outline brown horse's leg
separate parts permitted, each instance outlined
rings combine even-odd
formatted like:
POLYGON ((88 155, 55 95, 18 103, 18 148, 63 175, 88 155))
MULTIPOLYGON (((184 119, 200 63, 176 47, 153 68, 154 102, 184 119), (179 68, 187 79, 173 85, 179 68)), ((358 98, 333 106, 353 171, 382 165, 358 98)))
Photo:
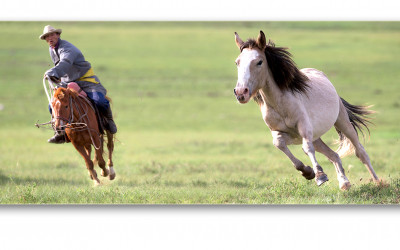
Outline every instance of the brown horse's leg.
POLYGON ((102 170, 101 172, 101 176, 106 177, 109 175, 109 172, 107 168, 106 167, 106 163, 103 157, 103 149, 104 151, 103 142, 103 136, 101 136, 99 142, 100 140, 100 143, 95 145, 100 145, 99 149, 96 149, 95 152, 95 158, 98 165, 102 170))
MULTIPOLYGON (((87 145, 82 147, 85 149, 86 154, 85 156, 83 156, 85 160, 86 163, 86 157, 86 155, 88 159, 90 160, 91 156, 91 147, 88 147, 87 145)), ((90 171, 88 173, 90 178, 93 180, 93 178, 90 171)), ((93 168, 94 168, 94 161, 93 163, 93 168)), ((88 163, 91 165, 92 163, 88 163)), ((87 169, 89 169, 88 166, 87 169)), ((87 166, 87 163, 86 164, 87 166)))
POLYGON ((88 169, 90 177, 94 180, 94 184, 97 185, 101 184, 100 183, 99 179, 97 178, 97 174, 93 167, 93 163, 91 159, 90 158, 91 149, 91 145, 85 146, 75 143, 77 142, 72 141, 73 144, 77 151, 81 154, 85 161, 87 169, 88 169))
POLYGON ((114 170, 113 165, 112 156, 114 148, 114 136, 110 132, 106 130, 107 138, 108 157, 108 164, 109 170, 110 176, 109 174, 109 179, 112 180, 115 178, 116 174, 114 170))

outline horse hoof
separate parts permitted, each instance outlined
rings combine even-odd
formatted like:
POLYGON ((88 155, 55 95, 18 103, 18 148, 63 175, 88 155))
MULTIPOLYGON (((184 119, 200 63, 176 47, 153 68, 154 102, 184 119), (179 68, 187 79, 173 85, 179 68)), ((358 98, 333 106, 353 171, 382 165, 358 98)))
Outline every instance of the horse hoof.
POLYGON ((329 180, 326 174, 325 173, 321 173, 321 175, 320 173, 316 179, 316 182, 318 186, 320 186, 324 183, 329 180))
POLYGON ((101 185, 100 181, 94 181, 94 187, 100 186, 101 185))
POLYGON ((100 182, 97 177, 97 174, 95 170, 89 170, 88 172, 91 179, 96 182, 96 181, 99 182, 100 182))
POLYGON ((106 177, 109 175, 109 171, 106 169, 102 169, 101 172, 101 176, 106 177))
POLYGON ((114 180, 116 176, 116 174, 113 168, 114 167, 109 167, 109 180, 114 180))
POLYGON ((341 190, 349 190, 351 186, 350 182, 349 181, 345 176, 343 179, 339 179, 339 186, 341 190))
POLYGON ((315 178, 315 174, 312 168, 308 166, 305 166, 302 172, 302 176, 306 178, 307 180, 311 180, 315 178))
POLYGON ((350 182, 345 182, 341 184, 339 184, 340 189, 344 191, 349 190, 351 186, 350 182))

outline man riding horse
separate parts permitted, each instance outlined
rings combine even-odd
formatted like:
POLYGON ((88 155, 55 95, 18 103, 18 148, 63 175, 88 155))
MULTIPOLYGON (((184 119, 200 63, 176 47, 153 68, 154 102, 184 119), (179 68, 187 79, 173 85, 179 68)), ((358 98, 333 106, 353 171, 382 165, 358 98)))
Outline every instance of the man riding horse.
MULTIPOLYGON (((43 33, 39 38, 46 41, 49 45, 49 50, 51 58, 55 66, 47 71, 45 73, 45 77, 49 78, 53 81, 62 84, 60 85, 66 87, 69 82, 76 82, 77 84, 95 104, 100 113, 106 119, 105 129, 109 131, 113 134, 117 133, 117 128, 114 122, 110 104, 106 97, 107 90, 104 88, 99 79, 94 73, 90 63, 86 61, 81 51, 68 41, 60 39, 61 29, 56 29, 49 25, 44 27, 43 33)), ((50 143, 60 144, 65 142, 65 131, 56 131, 54 136, 47 141, 50 143)))

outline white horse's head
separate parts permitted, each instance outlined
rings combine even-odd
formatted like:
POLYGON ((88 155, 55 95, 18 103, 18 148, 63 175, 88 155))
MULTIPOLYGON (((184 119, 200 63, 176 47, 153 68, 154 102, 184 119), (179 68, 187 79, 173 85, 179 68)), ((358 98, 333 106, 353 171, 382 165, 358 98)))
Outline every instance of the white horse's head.
POLYGON ((265 53, 266 43, 266 39, 264 34, 261 30, 257 40, 250 40, 245 43, 240 39, 239 35, 235 31, 235 41, 241 53, 238 57, 235 62, 237 66, 238 72, 238 77, 237 84, 234 90, 235 95, 237 99, 240 103, 247 103, 258 91, 265 84, 267 79, 268 67, 265 53))

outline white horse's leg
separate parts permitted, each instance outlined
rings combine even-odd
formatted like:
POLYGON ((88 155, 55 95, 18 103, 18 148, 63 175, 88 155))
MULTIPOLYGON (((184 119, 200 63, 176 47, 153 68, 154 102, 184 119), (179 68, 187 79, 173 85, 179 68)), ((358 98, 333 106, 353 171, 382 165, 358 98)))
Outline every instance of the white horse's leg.
POLYGON ((351 186, 351 185, 348 179, 345 175, 345 172, 342 166, 341 160, 338 154, 331 149, 330 149, 320 138, 313 142, 316 151, 317 151, 323 154, 332 162, 335 167, 337 174, 337 178, 339 182, 339 185, 340 189, 344 190, 348 190, 351 186))
POLYGON ((273 141, 274 146, 275 146, 287 155, 287 156, 292 162, 297 170, 302 172, 302 174, 306 179, 310 180, 314 178, 315 176, 314 171, 308 166, 306 166, 291 153, 287 146, 287 145, 290 140, 289 136, 285 133, 280 132, 276 131, 272 131, 273 141))
POLYGON ((379 182, 379 179, 376 174, 372 166, 368 155, 364 148, 359 141, 357 132, 356 131, 351 123, 347 112, 346 109, 342 103, 341 102, 341 106, 339 116, 335 124, 336 129, 342 132, 351 142, 355 148, 355 151, 356 155, 366 167, 372 177, 373 177, 374 181, 379 182))
POLYGON ((324 183, 329 180, 327 176, 323 171, 322 167, 320 165, 317 161, 315 155, 315 150, 312 140, 313 142, 313 134, 311 128, 312 128, 310 124, 305 120, 298 122, 298 130, 300 135, 303 139, 303 143, 302 145, 303 151, 307 154, 311 161, 313 166, 313 168, 315 175, 315 179, 318 186, 322 185, 324 183))

